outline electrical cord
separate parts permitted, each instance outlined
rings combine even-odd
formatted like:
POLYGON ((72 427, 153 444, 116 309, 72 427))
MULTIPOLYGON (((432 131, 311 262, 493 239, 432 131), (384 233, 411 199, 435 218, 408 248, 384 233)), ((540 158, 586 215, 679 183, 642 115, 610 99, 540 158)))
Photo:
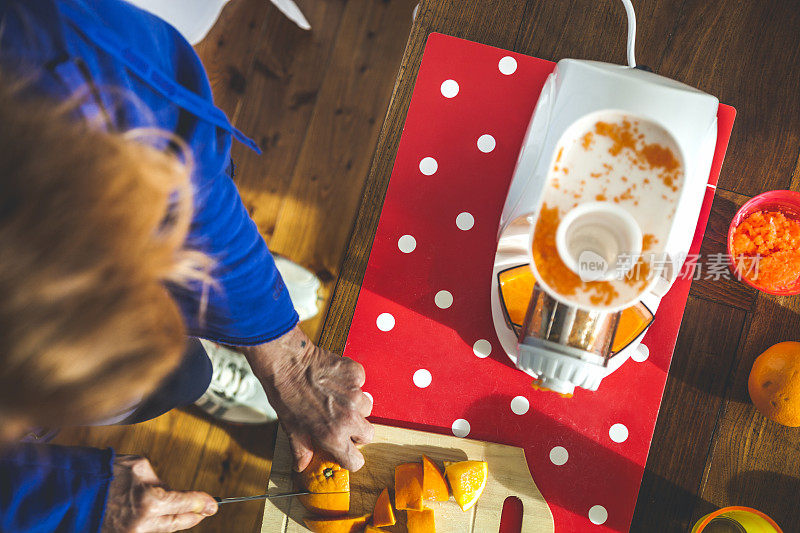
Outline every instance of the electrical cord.
POLYGON ((621 0, 626 10, 628 26, 627 37, 627 58, 629 67, 636 68, 635 53, 636 20, 635 12, 632 4, 630 0, 621 0))

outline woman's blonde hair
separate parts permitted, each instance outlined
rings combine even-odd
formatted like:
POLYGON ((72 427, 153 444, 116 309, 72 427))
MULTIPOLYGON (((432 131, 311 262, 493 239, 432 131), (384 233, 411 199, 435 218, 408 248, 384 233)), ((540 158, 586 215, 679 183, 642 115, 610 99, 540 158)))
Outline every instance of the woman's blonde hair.
POLYGON ((57 103, 27 94, 26 85, 5 83, 0 76, 0 259, 0 425, 4 417, 18 417, 39 425, 62 425, 88 422, 109 415, 151 392, 179 361, 186 344, 183 320, 165 285, 207 279, 209 258, 184 246, 191 218, 190 163, 170 150, 159 150, 145 140, 152 132, 106 132, 75 118, 76 102, 57 103))

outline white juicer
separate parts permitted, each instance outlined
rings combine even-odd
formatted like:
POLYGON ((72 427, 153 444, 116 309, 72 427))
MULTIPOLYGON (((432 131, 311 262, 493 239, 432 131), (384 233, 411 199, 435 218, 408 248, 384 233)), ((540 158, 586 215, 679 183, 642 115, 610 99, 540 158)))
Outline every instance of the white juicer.
POLYGON ((621 366, 638 348, 647 326, 621 348, 613 342, 622 311, 637 307, 652 318, 663 296, 674 282, 689 251, 705 193, 717 138, 718 99, 695 88, 635 67, 634 51, 635 17, 629 0, 622 0, 628 14, 628 66, 563 58, 545 82, 525 136, 500 220, 497 248, 491 282, 493 324, 504 350, 519 369, 538 379, 539 386, 564 394, 571 394, 576 386, 595 391, 604 377, 621 366), (532 274, 536 284, 530 295, 525 322, 511 312, 501 288, 503 274, 519 269, 532 274), (633 282, 630 273, 645 250, 650 254, 649 270, 633 282))

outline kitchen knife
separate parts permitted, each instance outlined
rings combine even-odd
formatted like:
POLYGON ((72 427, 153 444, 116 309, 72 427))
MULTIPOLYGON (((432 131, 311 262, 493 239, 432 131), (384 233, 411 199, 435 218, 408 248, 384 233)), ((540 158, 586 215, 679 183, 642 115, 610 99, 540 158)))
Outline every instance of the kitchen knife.
POLYGON ((269 499, 298 496, 316 494, 336 494, 345 493, 346 491, 318 493, 307 491, 302 491, 300 492, 295 492, 272 494, 266 494, 240 497, 224 498, 214 497, 215 501, 220 505, 230 503, 264 499, 269 499))

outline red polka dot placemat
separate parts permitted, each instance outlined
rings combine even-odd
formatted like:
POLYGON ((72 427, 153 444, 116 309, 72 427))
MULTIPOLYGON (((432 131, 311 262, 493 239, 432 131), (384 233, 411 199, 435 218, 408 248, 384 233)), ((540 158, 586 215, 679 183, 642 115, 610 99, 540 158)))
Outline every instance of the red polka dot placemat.
MULTIPOLYGON (((373 419, 378 422, 524 447, 534 480, 551 507, 558 531, 625 531, 629 528, 691 280, 679 280, 665 297, 644 342, 650 354, 629 361, 604 380, 596 393, 578 389, 572 399, 532 389, 530 377, 516 369, 503 351, 493 329, 490 307, 490 283, 500 214, 526 128, 545 79, 553 71, 554 63, 439 34, 431 34, 425 49, 372 250, 344 353, 367 367, 365 390, 374 398, 373 419)), ((718 146, 691 253, 698 251, 736 111, 720 105, 718 146)))

